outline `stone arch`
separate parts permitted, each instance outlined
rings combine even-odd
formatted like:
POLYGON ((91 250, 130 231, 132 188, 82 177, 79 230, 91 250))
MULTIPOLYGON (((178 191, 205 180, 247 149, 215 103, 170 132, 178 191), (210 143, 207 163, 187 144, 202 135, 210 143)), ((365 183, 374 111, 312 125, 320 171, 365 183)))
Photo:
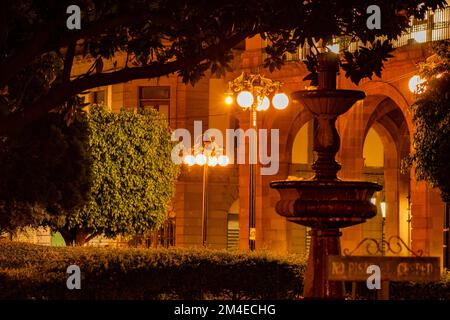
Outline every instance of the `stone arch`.
POLYGON ((409 200, 410 180, 409 175, 401 173, 401 162, 409 153, 411 143, 409 131, 407 127, 406 120, 402 112, 397 108, 395 108, 367 124, 372 126, 381 136, 385 150, 384 173, 384 189, 386 200, 386 233, 387 237, 395 235, 399 236, 407 242, 409 241, 410 225, 406 216, 409 205, 409 200))
MULTIPOLYGON (((354 173, 353 168, 359 168, 361 171, 363 166, 362 151, 365 136, 373 122, 394 110, 399 110, 401 113, 405 122, 401 124, 403 132, 407 132, 407 137, 413 129, 412 120, 408 110, 411 103, 411 97, 402 93, 401 89, 390 83, 379 80, 373 80, 361 84, 358 88, 363 90, 366 94, 366 98, 358 102, 342 117, 338 121, 338 130, 341 136, 341 149, 337 157, 343 166, 340 176, 356 179, 361 179, 360 175, 354 173), (352 154, 352 157, 346 157, 345 154, 352 154)), ((402 150, 409 150, 410 143, 409 140, 407 144, 402 146, 402 150)))
MULTIPOLYGON (((410 131, 407 123, 408 119, 392 99, 389 98, 385 98, 374 108, 372 113, 364 121, 364 140, 367 134, 367 133, 371 127, 379 131, 381 130, 380 126, 386 129, 384 136, 390 136, 389 142, 388 140, 383 141, 385 146, 390 148, 391 144, 395 146, 395 151, 397 153, 397 166, 400 166, 401 160, 409 154, 411 142, 410 137, 410 131)), ((392 150, 388 152, 394 152, 392 150)))
POLYGON ((359 88, 365 92, 367 97, 372 96, 384 96, 390 98, 398 107, 402 112, 408 125, 408 129, 412 132, 413 126, 411 117, 409 115, 409 108, 413 102, 411 95, 405 95, 398 87, 391 83, 386 82, 381 80, 373 80, 360 84, 359 88))
POLYGON ((261 123, 262 128, 273 129, 279 129, 279 154, 280 170, 278 176, 283 177, 287 177, 292 156, 292 148, 296 135, 303 126, 304 125, 313 118, 311 113, 298 103, 292 102, 287 109, 279 111, 280 110, 270 110, 263 115, 261 123))
MULTIPOLYGON (((387 211, 385 233, 386 237, 398 235, 403 238, 409 232, 404 232, 406 219, 403 215, 408 205, 407 200, 409 192, 409 176, 400 173, 401 161, 409 152, 410 146, 410 132, 408 122, 408 117, 404 116, 406 100, 403 99, 403 110, 396 102, 400 97, 393 98, 387 95, 378 93, 371 95, 366 92, 367 98, 362 102, 357 102, 349 114, 344 116, 344 120, 341 124, 342 140, 340 159, 343 165, 341 178, 363 180, 374 179, 375 175, 368 172, 364 164, 363 149, 367 134, 370 128, 374 129, 380 137, 384 148, 384 165, 381 171, 383 177, 381 181, 372 180, 384 184, 383 195, 385 199, 387 211)), ((355 239, 366 237, 364 229, 368 230, 373 221, 381 221, 379 216, 359 227, 351 228, 347 234, 344 233, 344 239, 355 239)), ((388 93, 396 92, 392 88, 388 93)))
POLYGON ((294 142, 297 134, 303 126, 311 120, 313 119, 313 117, 311 113, 305 109, 303 109, 303 111, 298 113, 297 115, 292 122, 292 123, 288 131, 288 133, 286 139, 286 153, 285 153, 287 161, 291 162, 292 156, 292 151, 294 142))

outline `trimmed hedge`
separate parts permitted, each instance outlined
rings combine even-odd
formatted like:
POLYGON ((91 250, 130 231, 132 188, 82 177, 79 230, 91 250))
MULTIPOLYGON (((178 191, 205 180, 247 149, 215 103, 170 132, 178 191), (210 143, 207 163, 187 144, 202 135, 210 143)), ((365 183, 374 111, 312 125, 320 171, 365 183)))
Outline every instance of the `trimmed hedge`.
POLYGON ((436 282, 423 283, 421 282, 392 282, 390 285, 390 295, 391 299, 396 300, 450 300, 450 273, 446 273, 448 274, 443 275, 440 281, 436 282))
MULTIPOLYGON (((303 289, 303 279, 305 268, 305 261, 297 255, 276 255, 265 252, 245 253, 199 249, 121 249, 82 247, 47 247, 14 242, 0 242, 0 299, 188 299, 300 299, 303 289), (81 270, 81 290, 68 290, 66 286, 67 274, 67 266, 77 264, 81 270)), ((450 300, 450 275, 445 275, 440 282, 429 283, 409 282, 394 282, 390 284, 390 296, 392 300, 450 300)), ((359 299, 369 298, 365 289, 359 299)))
MULTIPOLYGON (((443 274, 440 281, 434 282, 390 282, 389 286, 390 300, 450 300, 450 274, 443 274)), ((377 294, 376 290, 369 290, 367 287, 365 282, 357 282, 356 293, 356 300, 377 300, 377 294)), ((347 299, 352 300, 353 298, 351 294, 352 290, 352 282, 346 282, 346 293, 347 299)))
POLYGON ((303 289, 303 276, 305 268, 305 261, 296 255, 280 256, 267 253, 244 253, 198 249, 124 249, 73 247, 46 247, 21 243, 6 242, 0 244, 0 299, 295 299, 300 297, 303 289), (68 290, 65 284, 69 275, 66 268, 73 263, 81 268, 81 290, 68 290))

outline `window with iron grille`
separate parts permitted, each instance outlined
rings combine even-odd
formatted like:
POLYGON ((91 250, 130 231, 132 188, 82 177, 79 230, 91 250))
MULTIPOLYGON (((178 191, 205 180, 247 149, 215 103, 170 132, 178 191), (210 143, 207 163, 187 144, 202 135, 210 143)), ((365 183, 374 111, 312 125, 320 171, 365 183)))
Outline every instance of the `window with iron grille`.
POLYGON ((139 88, 139 108, 142 110, 147 110, 151 108, 159 111, 161 115, 167 119, 171 118, 170 117, 170 86, 146 86, 139 88))
POLYGON ((145 246, 148 248, 163 247, 167 248, 175 245, 175 235, 176 227, 174 218, 168 218, 164 223, 159 230, 157 230, 149 237, 145 238, 145 246))
POLYGON ((150 248, 164 247, 167 248, 175 245, 175 235, 176 229, 175 218, 168 218, 161 227, 157 230, 148 235, 138 235, 133 237, 128 243, 131 247, 150 248))

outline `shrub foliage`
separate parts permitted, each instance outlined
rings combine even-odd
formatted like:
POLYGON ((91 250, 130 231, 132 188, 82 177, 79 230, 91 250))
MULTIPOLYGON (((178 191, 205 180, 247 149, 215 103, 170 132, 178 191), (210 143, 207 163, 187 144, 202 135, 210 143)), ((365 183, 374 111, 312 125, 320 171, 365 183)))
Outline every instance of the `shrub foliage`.
POLYGON ((52 114, 42 121, 32 125, 17 136, 3 139, 0 143, 0 173, 2 177, 0 184, 0 229, 12 229, 24 226, 48 226, 61 233, 68 245, 74 243, 80 245, 97 235, 103 234, 110 238, 119 235, 130 236, 149 232, 160 226, 166 217, 167 210, 174 191, 174 185, 180 168, 171 161, 171 151, 173 146, 170 130, 166 121, 154 110, 143 113, 124 111, 113 113, 99 107, 92 107, 89 113, 80 113, 69 127, 59 114, 52 114))
POLYGON ((192 249, 117 249, 82 247, 45 247, 20 243, 8 242, 0 244, 0 287, 0 299, 216 299, 291 299, 298 298, 302 292, 303 277, 305 266, 304 260, 295 255, 281 256, 265 253, 241 253, 235 252, 192 249), (81 290, 68 290, 66 286, 67 277, 66 268, 73 263, 81 268, 81 290))
MULTIPOLYGON (((298 255, 279 255, 262 252, 245 253, 200 249, 123 249, 80 247, 46 247, 14 242, 0 243, 0 299, 144 299, 148 300, 163 299, 299 299, 302 295, 306 261, 298 255), (68 290, 66 286, 68 275, 66 271, 68 266, 75 264, 81 268, 81 290, 68 290)), ((450 300, 450 276, 444 275, 440 281, 431 283, 409 282, 390 282, 390 300, 450 300)), ((376 296, 366 288, 364 283, 360 283, 363 290, 357 295, 357 299, 372 299, 376 296)), ((351 286, 347 286, 347 296, 350 300, 350 292, 351 286)))
POLYGON ((433 48, 433 53, 425 62, 420 65, 420 74, 425 82, 420 87, 417 99, 411 107, 413 126, 414 124, 413 145, 414 149, 412 153, 406 160, 404 164, 408 168, 414 165, 414 172, 416 180, 422 180, 426 181, 433 187, 438 187, 441 192, 442 201, 449 203, 450 199, 450 154, 450 110, 449 106, 450 100, 450 41, 446 40, 435 44, 433 48))

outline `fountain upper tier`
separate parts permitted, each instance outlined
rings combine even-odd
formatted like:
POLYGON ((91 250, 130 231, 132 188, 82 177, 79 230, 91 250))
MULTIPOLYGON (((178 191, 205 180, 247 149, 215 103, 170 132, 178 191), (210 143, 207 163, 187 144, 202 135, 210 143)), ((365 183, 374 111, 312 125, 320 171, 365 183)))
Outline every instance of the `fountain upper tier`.
POLYGON ((348 111, 353 105, 357 101, 365 98, 365 94, 363 91, 355 90, 333 90, 320 89, 316 90, 308 90, 294 91, 291 95, 294 101, 297 101, 304 105, 312 114, 318 117, 337 117, 348 111))

